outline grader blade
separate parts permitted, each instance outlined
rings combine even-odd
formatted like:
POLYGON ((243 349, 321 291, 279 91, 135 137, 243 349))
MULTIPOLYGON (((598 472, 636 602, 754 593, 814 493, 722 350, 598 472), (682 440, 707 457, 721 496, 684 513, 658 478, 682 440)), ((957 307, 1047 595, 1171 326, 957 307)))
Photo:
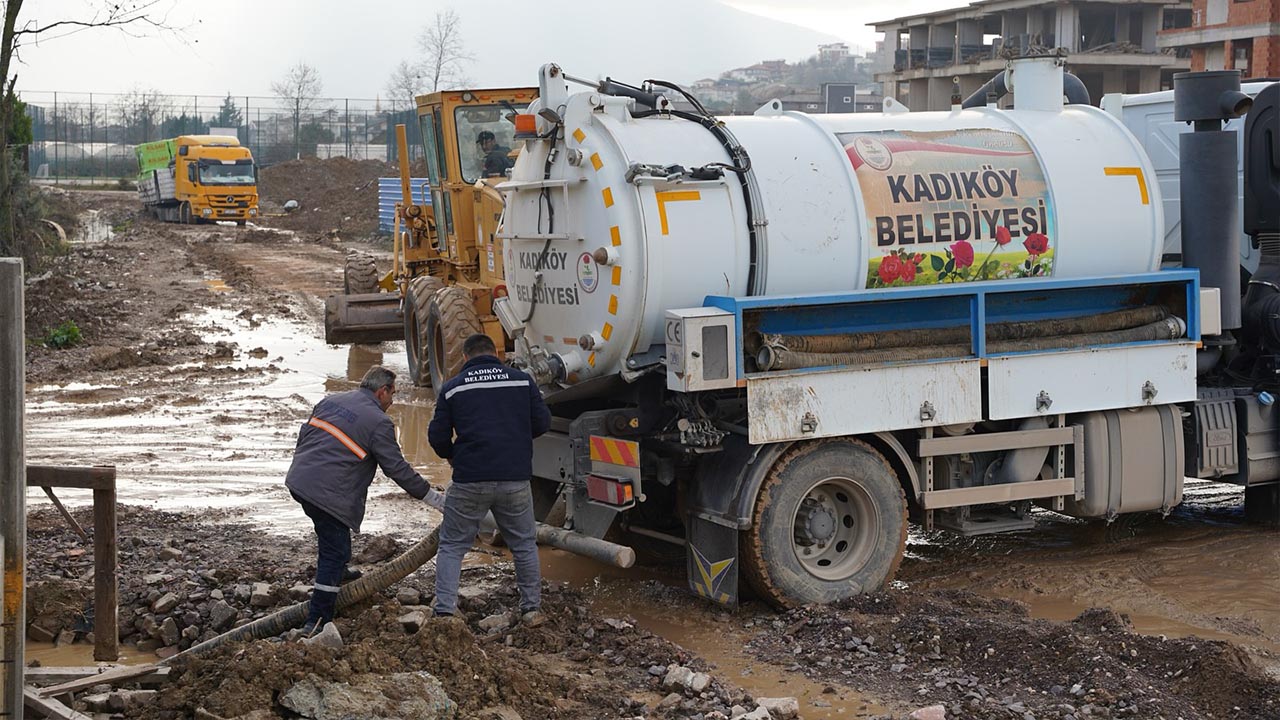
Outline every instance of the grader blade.
POLYGON ((354 295, 334 295, 327 298, 325 305, 325 341, 330 344, 370 344, 404 339, 403 319, 401 298, 398 293, 373 293, 354 295))

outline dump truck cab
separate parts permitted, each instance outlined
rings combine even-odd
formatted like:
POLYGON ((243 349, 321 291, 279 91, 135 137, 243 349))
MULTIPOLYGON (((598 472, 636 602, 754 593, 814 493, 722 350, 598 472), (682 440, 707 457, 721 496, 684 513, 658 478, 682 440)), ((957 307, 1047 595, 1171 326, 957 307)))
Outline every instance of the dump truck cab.
POLYGON ((210 135, 184 135, 172 139, 142 144, 135 149, 139 163, 138 192, 144 205, 152 215, 165 221, 187 223, 207 221, 228 220, 242 224, 258 216, 258 195, 256 185, 256 168, 251 152, 234 137, 210 135))

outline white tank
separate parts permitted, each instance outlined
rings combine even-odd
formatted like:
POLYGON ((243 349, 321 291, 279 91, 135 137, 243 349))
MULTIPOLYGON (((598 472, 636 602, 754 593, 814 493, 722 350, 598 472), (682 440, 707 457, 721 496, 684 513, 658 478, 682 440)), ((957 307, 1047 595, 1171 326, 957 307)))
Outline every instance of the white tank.
POLYGON ((563 119, 563 134, 548 165, 548 140, 527 142, 506 185, 505 274, 513 311, 525 324, 525 338, 535 347, 563 361, 566 385, 622 371, 628 358, 663 343, 663 316, 668 309, 702 306, 706 295, 795 295, 959 282, 1015 281, 1019 278, 1101 276, 1156 271, 1165 231, 1159 192, 1146 154, 1118 119, 1091 106, 1062 106, 1061 93, 1038 90, 1061 87, 1061 67, 1046 60, 1019 63, 1009 72, 1017 107, 909 113, 890 100, 885 113, 817 115, 783 111, 773 102, 752 116, 723 117, 723 124, 750 157, 751 216, 740 175, 728 169, 719 179, 697 180, 656 169, 674 165, 687 169, 732 161, 719 138, 697 122, 664 115, 635 118, 633 100, 591 92, 569 95, 558 78, 533 107, 554 106, 563 119), (1017 98, 1018 79, 1027 89, 1017 98))

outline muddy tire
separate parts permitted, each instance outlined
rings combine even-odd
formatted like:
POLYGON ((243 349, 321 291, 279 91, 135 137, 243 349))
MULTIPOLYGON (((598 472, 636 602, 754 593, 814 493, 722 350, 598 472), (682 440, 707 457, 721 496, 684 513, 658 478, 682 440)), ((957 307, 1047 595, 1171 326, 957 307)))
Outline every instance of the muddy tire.
POLYGON ((894 576, 903 556, 907 534, 907 503, 900 483, 885 458, 863 442, 847 437, 799 444, 786 452, 775 464, 763 482, 753 512, 753 527, 740 535, 740 555, 744 577, 759 596, 777 607, 790 607, 810 603, 828 603, 882 588, 894 576))
POLYGON ((404 302, 404 335, 410 378, 414 385, 424 387, 431 385, 429 357, 430 337, 427 330, 427 319, 432 298, 440 290, 444 288, 444 283, 440 278, 429 276, 414 277, 408 284, 407 292, 404 302))
POLYGON ((189 225, 192 224, 192 216, 191 207, 188 202, 182 202, 179 207, 179 224, 189 225))
POLYGON ((378 292, 378 274, 375 260, 370 256, 358 253, 347 254, 344 266, 344 293, 349 295, 374 293, 378 292))
POLYGON ((460 371, 464 363, 463 344, 470 335, 482 332, 482 328, 475 310, 470 292, 463 288, 454 286, 439 290, 433 296, 428 308, 426 328, 429 341, 429 370, 433 387, 438 388, 460 371))

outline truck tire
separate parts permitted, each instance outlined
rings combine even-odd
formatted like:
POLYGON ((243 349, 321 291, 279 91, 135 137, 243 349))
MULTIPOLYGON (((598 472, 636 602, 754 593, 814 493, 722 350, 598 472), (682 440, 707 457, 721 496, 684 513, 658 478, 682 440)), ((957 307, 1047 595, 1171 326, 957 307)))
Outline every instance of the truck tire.
POLYGON ((378 293, 378 279, 376 263, 373 257, 359 253, 351 253, 346 256, 344 267, 344 293, 348 295, 378 293))
POLYGON ((903 556, 907 534, 907 504, 901 485, 886 459, 864 442, 850 438, 837 438, 797 444, 779 458, 762 483, 753 511, 752 527, 739 535, 743 576, 760 597, 778 608, 812 603, 828 603, 880 589, 893 578, 903 556))
POLYGON ((179 224, 189 225, 192 224, 192 218, 191 207, 188 202, 182 202, 179 207, 179 224))
POLYGON ((404 336, 410 377, 414 385, 424 387, 431 386, 429 354, 428 349, 431 345, 426 322, 429 312, 429 305, 435 293, 444 288, 444 282, 439 278, 432 276, 418 276, 409 281, 404 302, 404 336))
POLYGON ((460 371, 464 363, 463 344, 470 335, 482 332, 482 328, 475 310, 470 292, 464 288, 453 286, 436 291, 429 304, 426 327, 429 341, 429 367, 432 386, 437 389, 460 371))

